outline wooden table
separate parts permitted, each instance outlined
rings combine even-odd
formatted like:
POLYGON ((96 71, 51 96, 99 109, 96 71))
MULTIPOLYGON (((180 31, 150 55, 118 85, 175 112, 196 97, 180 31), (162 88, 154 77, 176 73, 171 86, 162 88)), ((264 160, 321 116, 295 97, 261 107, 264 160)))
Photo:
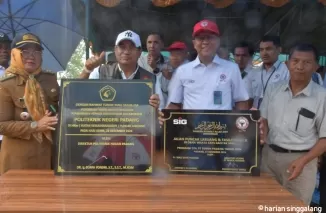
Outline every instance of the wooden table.
POLYGON ((269 176, 265 175, 258 177, 220 176, 176 175, 171 175, 165 185, 161 186, 156 185, 152 177, 144 176, 54 176, 52 171, 35 171, 13 170, 0 177, 0 212, 89 212, 175 212, 179 213, 184 212, 190 213, 195 212, 201 213, 210 212, 268 212, 258 210, 259 205, 286 207, 295 206, 305 206, 301 203, 269 176))

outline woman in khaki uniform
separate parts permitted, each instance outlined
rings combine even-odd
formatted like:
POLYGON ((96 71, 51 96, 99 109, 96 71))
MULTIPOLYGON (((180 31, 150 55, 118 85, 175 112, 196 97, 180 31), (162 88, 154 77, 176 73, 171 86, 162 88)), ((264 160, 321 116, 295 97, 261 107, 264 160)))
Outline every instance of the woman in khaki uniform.
POLYGON ((42 48, 40 39, 34 35, 29 33, 27 34, 19 35, 15 37, 12 43, 12 49, 10 66, 6 71, 5 75, 0 81, 0 134, 4 135, 0 155, 0 175, 11 169, 51 169, 51 161, 54 126, 56 125, 58 120, 55 112, 58 106, 58 98, 59 88, 55 73, 41 70, 42 56, 42 48))

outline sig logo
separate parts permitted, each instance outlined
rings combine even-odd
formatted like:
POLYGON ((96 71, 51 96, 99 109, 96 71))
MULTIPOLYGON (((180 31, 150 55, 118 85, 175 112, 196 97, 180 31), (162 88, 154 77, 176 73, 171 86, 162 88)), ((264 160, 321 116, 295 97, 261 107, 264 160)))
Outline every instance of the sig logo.
POLYGON ((180 116, 178 119, 174 119, 173 122, 173 124, 178 125, 186 125, 187 124, 187 120, 186 119, 182 119, 180 116))

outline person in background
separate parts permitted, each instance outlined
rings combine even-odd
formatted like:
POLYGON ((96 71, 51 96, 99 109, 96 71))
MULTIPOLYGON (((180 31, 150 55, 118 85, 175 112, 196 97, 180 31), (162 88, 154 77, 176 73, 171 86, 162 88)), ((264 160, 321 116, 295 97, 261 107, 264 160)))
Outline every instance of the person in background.
POLYGON ((162 55, 161 52, 164 46, 164 40, 163 36, 159 33, 154 32, 149 34, 146 41, 147 53, 142 53, 138 61, 139 66, 140 66, 146 70, 155 74, 157 74, 161 72, 163 68, 168 62, 168 58, 162 55))
POLYGON ((176 69, 183 64, 185 64, 189 62, 187 58, 188 58, 188 51, 186 44, 183 42, 177 41, 173 43, 166 49, 168 50, 170 54, 169 59, 169 65, 171 66, 172 70, 173 71, 169 73, 164 70, 163 68, 163 76, 164 76, 169 80, 171 80, 172 76, 175 72, 176 69))
POLYGON ((289 68, 290 76, 289 80, 285 80, 268 86, 260 109, 261 113, 261 121, 263 134, 262 139, 265 143, 262 152, 262 157, 261 170, 270 174, 283 186, 306 205, 310 205, 316 182, 318 157, 322 155, 326 150, 326 90, 312 81, 312 75, 315 71, 319 60, 319 55, 315 47, 310 44, 297 44, 290 51, 288 64, 289 68))
POLYGON ((249 100, 248 103, 250 108, 252 107, 253 103, 253 98, 254 98, 252 89, 252 85, 251 72, 253 72, 252 59, 252 58, 254 54, 254 50, 250 44, 244 41, 240 42, 234 47, 233 52, 235 63, 238 64, 241 74, 242 79, 244 80, 247 91, 249 96, 249 100))
MULTIPOLYGON (((166 49, 170 52, 169 61, 165 68, 164 66, 163 68, 161 78, 163 75, 165 79, 170 80, 173 76, 174 75, 176 70, 179 66, 188 62, 187 58, 188 56, 187 47, 185 43, 178 41, 173 43, 166 49)), ((169 91, 162 91, 164 100, 164 105, 165 107, 168 101, 168 95, 169 91)))
POLYGON ((56 113, 58 108, 59 92, 59 87, 55 73, 42 70, 42 54, 43 48, 40 40, 36 35, 29 33, 17 35, 12 42, 11 60, 10 65, 6 70, 5 77, 0 80, 0 133, 3 137, 2 149, 0 153, 0 175, 11 169, 42 169, 51 170, 51 165, 54 130, 58 120, 56 113))
POLYGON ((247 110, 248 93, 245 88, 244 82, 242 81, 239 69, 235 63, 219 58, 216 53, 220 43, 220 32, 216 23, 209 20, 202 20, 195 25, 193 31, 193 44, 198 54, 197 58, 194 61, 181 65, 171 80, 169 98, 168 109, 181 109, 232 110, 232 104, 234 101, 236 109, 243 110, 247 110))
POLYGON ((289 79, 289 72, 286 64, 282 62, 278 59, 282 49, 281 48, 280 38, 277 36, 273 36, 267 35, 262 38, 259 45, 260 56, 262 60, 263 64, 257 70, 257 72, 252 72, 252 84, 254 99, 253 106, 258 109, 263 98, 266 91, 267 86, 276 82, 289 79))
MULTIPOLYGON (((161 52, 164 46, 164 39, 162 34, 155 32, 153 32, 148 35, 146 42, 147 53, 142 53, 138 60, 138 65, 144 69, 150 72, 155 74, 157 78, 157 84, 159 84, 159 87, 161 91, 161 93, 165 93, 168 91, 168 87, 170 80, 165 77, 162 72, 163 68, 165 68, 170 67, 168 63, 168 58, 162 55, 161 52)), ((165 105, 164 99, 161 99, 161 103, 160 108, 161 109, 165 107, 164 103, 165 105)), ((167 71, 172 72, 172 68, 168 68, 167 71)), ((165 97, 161 97, 159 98, 163 98, 165 97)))
POLYGON ((226 60, 230 60, 230 52, 227 47, 223 46, 220 46, 217 52, 217 55, 221 58, 226 60))
MULTIPOLYGON (((0 79, 5 73, 5 69, 8 68, 9 65, 11 48, 10 47, 11 41, 8 36, 7 34, 0 32, 0 79)), ((1 134, 0 136, 0 152, 1 150, 1 145, 3 136, 1 134)))
POLYGON ((0 32, 0 77, 4 75, 6 67, 7 68, 8 68, 10 59, 11 49, 10 47, 11 41, 8 36, 7 34, 0 32))

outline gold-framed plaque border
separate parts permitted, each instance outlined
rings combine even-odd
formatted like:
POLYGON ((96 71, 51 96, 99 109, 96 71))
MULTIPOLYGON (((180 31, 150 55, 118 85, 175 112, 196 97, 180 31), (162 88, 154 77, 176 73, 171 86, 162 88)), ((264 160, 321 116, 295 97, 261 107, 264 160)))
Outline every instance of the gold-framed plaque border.
MULTIPOLYGON (((63 115, 65 112, 64 103, 64 99, 65 89, 69 84, 74 83, 81 83, 85 84, 90 83, 92 84, 97 83, 101 84, 106 83, 106 80, 80 80, 62 79, 62 89, 60 97, 61 102, 60 107, 60 115, 59 134, 57 147, 57 159, 55 171, 61 174, 81 174, 83 173, 88 174, 92 173, 113 174, 111 175, 118 174, 147 174, 152 173, 153 164, 154 160, 154 139, 156 134, 155 121, 155 111, 154 107, 150 107, 151 115, 151 133, 152 133, 150 142, 151 148, 151 157, 150 166, 144 171, 135 171, 131 170, 123 171, 116 170, 98 171, 84 171, 86 170, 78 171, 67 171, 62 168, 60 162, 61 155, 60 153, 62 141, 62 125, 63 115)), ((122 84, 120 83, 127 84, 144 84, 150 88, 150 95, 154 95, 154 90, 153 81, 149 80, 123 81, 110 81, 106 84, 122 84)), ((126 134, 126 136, 130 136, 130 134, 126 134)))
POLYGON ((173 114, 182 115, 190 114, 201 115, 222 115, 243 116, 250 116, 251 120, 255 122, 256 133, 255 150, 255 164, 250 167, 249 171, 241 172, 243 171, 222 171, 202 170, 189 170, 185 169, 185 170, 176 169, 172 169, 170 164, 168 163, 168 159, 166 145, 167 141, 166 140, 166 122, 164 122, 164 127, 163 134, 164 140, 163 138, 164 156, 164 164, 168 166, 170 172, 178 172, 199 173, 220 173, 241 174, 251 174, 252 169, 254 168, 258 168, 258 151, 259 147, 258 134, 258 120, 253 119, 252 114, 248 113, 220 113, 216 112, 212 113, 206 112, 170 112, 170 116, 164 120, 168 120, 171 118, 173 114))

